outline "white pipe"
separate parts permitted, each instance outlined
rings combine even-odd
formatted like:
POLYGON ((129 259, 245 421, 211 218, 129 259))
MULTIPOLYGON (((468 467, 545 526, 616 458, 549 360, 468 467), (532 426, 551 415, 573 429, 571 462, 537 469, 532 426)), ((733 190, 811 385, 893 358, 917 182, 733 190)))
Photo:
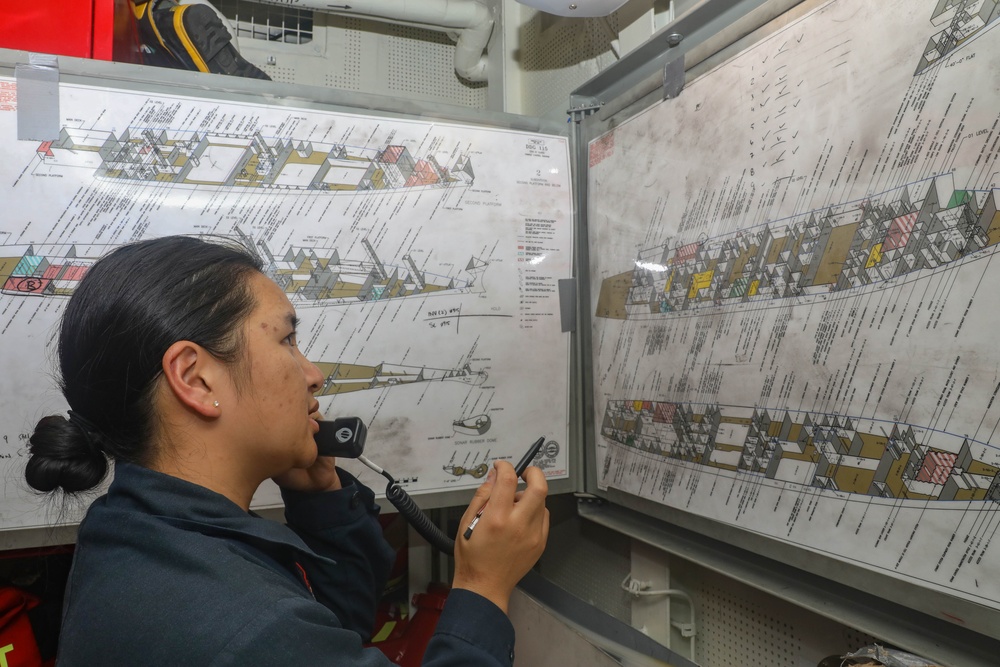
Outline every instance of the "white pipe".
POLYGON ((455 69, 458 76, 470 81, 486 81, 487 62, 484 52, 495 24, 490 9, 476 0, 259 0, 260 2, 346 16, 363 17, 381 21, 423 26, 429 29, 450 33, 459 32, 455 55, 455 69))

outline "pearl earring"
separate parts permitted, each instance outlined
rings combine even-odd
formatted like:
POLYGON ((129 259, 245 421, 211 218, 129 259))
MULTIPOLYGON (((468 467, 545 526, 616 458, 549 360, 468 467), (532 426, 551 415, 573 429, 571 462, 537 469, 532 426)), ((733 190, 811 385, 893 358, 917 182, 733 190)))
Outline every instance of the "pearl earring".
POLYGON ((218 400, 216 400, 213 402, 213 406, 217 408, 218 408, 220 404, 218 400))

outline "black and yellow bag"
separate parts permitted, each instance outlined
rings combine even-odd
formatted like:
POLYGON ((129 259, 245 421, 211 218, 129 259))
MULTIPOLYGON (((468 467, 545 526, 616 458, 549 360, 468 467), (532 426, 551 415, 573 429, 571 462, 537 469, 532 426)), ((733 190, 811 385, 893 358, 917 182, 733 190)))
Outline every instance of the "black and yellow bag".
POLYGON ((258 68, 242 57, 232 44, 232 37, 220 18, 210 7, 200 4, 181 5, 174 0, 135 0, 133 8, 139 30, 145 64, 270 80, 268 76, 258 68))

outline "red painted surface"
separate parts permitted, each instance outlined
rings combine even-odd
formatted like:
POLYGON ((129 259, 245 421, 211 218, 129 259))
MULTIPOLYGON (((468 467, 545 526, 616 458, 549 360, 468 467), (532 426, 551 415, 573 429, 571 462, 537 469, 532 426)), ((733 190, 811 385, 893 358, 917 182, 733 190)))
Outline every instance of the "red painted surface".
POLYGON ((0 48, 23 50, 49 54, 140 63, 136 28, 129 0, 32 0, 28 2, 6 2, 0 16, 0 48))

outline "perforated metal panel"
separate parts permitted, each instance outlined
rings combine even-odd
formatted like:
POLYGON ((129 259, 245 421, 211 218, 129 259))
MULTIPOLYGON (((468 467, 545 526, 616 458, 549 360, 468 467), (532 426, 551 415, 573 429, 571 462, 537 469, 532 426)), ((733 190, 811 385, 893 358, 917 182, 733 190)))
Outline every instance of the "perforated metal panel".
POLYGON ((626 623, 631 623, 631 602, 627 593, 620 588, 620 584, 631 568, 630 541, 614 531, 589 523, 582 524, 571 514, 575 511, 573 498, 555 496, 547 500, 551 518, 548 546, 540 561, 539 572, 547 579, 577 597, 596 606, 606 613, 626 623))
POLYGON ((361 90, 363 86, 362 81, 363 42, 362 37, 363 22, 357 19, 341 19, 340 27, 330 37, 328 44, 328 51, 330 60, 340 65, 325 72, 324 86, 352 90, 361 90))
POLYGON ((442 32, 312 11, 295 10, 244 0, 216 0, 216 5, 237 27, 242 55, 259 67, 273 79, 281 82, 337 88, 360 92, 446 103, 477 109, 486 109, 487 83, 470 83, 459 78, 454 71, 455 44, 442 32))
POLYGON ((844 654, 876 641, 874 637, 802 609, 774 596, 713 573, 692 563, 675 558, 671 560, 672 585, 688 592, 695 601, 698 632, 696 646, 697 662, 704 667, 762 666, 815 667, 826 656, 844 654))
POLYGON ((617 15, 595 19, 573 19, 557 17, 535 11, 522 10, 522 19, 518 30, 520 82, 522 107, 519 113, 548 117, 563 115, 572 91, 616 60, 610 44, 618 35, 617 15))
POLYGON ((702 642, 700 653, 702 661, 707 665, 729 665, 734 655, 761 664, 768 661, 783 665, 798 664, 797 658, 802 654, 802 643, 793 625, 777 617, 765 606, 750 603, 730 590, 717 586, 706 586, 699 597, 702 621, 700 627, 702 642))
MULTIPOLYGON (((849 627, 801 608, 773 595, 713 572, 694 562, 664 554, 669 560, 670 586, 687 592, 694 600, 697 631, 695 662, 704 667, 815 667, 825 657, 844 654, 875 642, 885 643, 860 629, 849 627)), ((630 568, 631 539, 611 529, 567 517, 563 498, 550 498, 548 504, 553 517, 548 546, 540 562, 539 573, 569 593, 630 624, 632 597, 619 588, 630 568)), ((689 642, 674 631, 672 649, 687 656, 689 642)), ((671 605, 677 615, 672 621, 688 621, 686 604, 671 605)))
MULTIPOLYGON (((241 53, 278 81, 449 103, 477 109, 487 109, 487 83, 467 83, 454 72, 455 45, 446 33, 312 11, 304 11, 244 0, 215 0, 217 5, 239 28, 241 53)), ((507 0, 484 0, 488 6, 505 6, 498 15, 516 23, 516 43, 505 67, 516 71, 519 106, 507 110, 527 115, 554 118, 564 114, 571 91, 618 60, 611 46, 624 28, 621 11, 604 18, 572 19, 545 14, 507 0)), ((493 86, 506 85, 498 67, 489 74, 493 86)))
POLYGON ((298 82, 297 73, 293 67, 266 66, 262 69, 266 69, 267 74, 275 81, 287 83, 294 83, 298 82))
POLYGON ((466 82, 454 75, 454 59, 455 45, 445 33, 393 25, 389 27, 387 41, 387 89, 397 96, 406 97, 417 95, 425 95, 473 108, 486 108, 486 82, 474 83, 466 82), (440 72, 449 72, 453 75, 449 77, 441 76, 440 72))
POLYGON ((517 82, 519 109, 509 109, 523 114, 554 118, 564 116, 572 91, 617 61, 619 57, 650 37, 654 31, 662 27, 674 17, 687 10, 700 0, 632 0, 616 12, 606 17, 584 19, 549 15, 506 0, 506 15, 518 23, 516 32, 507 27, 508 39, 517 42, 513 66, 518 73, 510 79, 517 82))

